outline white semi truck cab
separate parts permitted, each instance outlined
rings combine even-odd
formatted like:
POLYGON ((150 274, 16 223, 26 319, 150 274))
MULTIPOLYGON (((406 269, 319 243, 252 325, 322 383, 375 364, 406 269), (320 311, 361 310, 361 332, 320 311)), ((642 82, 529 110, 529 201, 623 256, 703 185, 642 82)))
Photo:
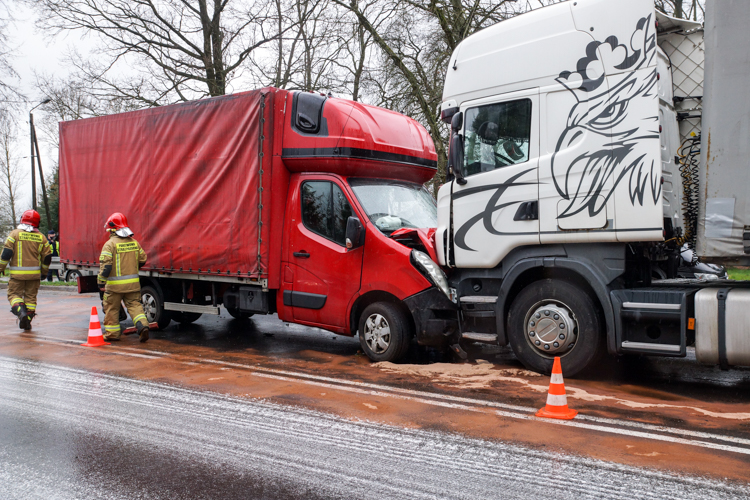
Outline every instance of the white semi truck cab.
MULTIPOLYGON (((439 263, 446 268, 461 307, 457 326, 436 310, 434 326, 443 330, 434 336, 460 352, 459 340, 509 345, 527 368, 549 373, 554 356, 560 356, 566 375, 578 374, 604 353, 686 356, 688 346, 695 345, 698 361, 723 366, 750 365, 750 317, 744 304, 750 302, 750 287, 727 280, 706 281, 651 278, 676 278, 684 245, 695 241, 695 225, 685 224, 683 203, 695 194, 697 180, 683 182, 678 124, 673 97, 674 63, 658 43, 666 34, 701 26, 672 19, 655 12, 653 0, 569 0, 504 21, 466 38, 451 55, 444 90, 441 118, 451 124, 450 179, 438 192, 438 227, 434 237, 439 263)), ((740 14, 750 19, 750 8, 740 14)), ((691 142, 699 150, 699 137, 691 142)))

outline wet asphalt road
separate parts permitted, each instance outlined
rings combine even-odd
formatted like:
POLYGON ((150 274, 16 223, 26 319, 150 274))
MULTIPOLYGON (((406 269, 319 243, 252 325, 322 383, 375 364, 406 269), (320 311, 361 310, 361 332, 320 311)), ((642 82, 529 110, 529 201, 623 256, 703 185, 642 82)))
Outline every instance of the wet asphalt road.
POLYGON ((579 457, 548 453, 499 442, 484 441, 431 431, 411 430, 360 421, 347 420, 313 411, 251 399, 224 395, 0 356, 0 498, 118 498, 141 499, 253 498, 309 499, 324 498, 472 498, 748 498, 750 490, 747 486, 675 475, 579 457))

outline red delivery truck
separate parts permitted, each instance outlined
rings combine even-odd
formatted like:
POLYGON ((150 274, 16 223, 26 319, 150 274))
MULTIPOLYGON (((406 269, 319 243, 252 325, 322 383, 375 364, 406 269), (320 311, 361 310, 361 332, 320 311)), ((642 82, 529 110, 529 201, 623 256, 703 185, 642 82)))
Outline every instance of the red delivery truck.
POLYGON ((432 245, 437 209, 433 198, 422 186, 436 171, 436 154, 432 140, 424 128, 414 120, 394 112, 320 94, 265 88, 255 91, 108 116, 60 123, 60 230, 64 252, 61 258, 65 273, 80 275, 82 289, 96 277, 100 249, 108 237, 103 224, 112 212, 124 212, 149 259, 140 272, 142 298, 148 319, 164 329, 172 320, 189 324, 204 314, 218 314, 222 306, 235 318, 277 313, 280 320, 318 327, 343 335, 359 335, 364 352, 373 360, 396 360, 404 354, 413 336, 423 345, 444 346, 454 329, 456 307, 432 245))

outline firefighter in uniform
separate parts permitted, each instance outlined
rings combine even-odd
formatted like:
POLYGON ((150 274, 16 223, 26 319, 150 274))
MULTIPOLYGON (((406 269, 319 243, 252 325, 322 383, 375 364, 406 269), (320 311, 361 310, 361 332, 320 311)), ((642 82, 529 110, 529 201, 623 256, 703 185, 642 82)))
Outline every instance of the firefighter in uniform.
POLYGON ((143 310, 140 291, 139 268, 144 265, 147 259, 147 255, 136 240, 132 238, 133 233, 128 226, 126 217, 120 213, 115 213, 110 216, 105 225, 105 229, 110 233, 110 238, 103 246, 100 257, 100 270, 98 278, 98 284, 100 291, 104 292, 103 299, 103 305, 105 316, 104 323, 105 329, 104 340, 119 340, 121 335, 119 319, 120 315, 120 302, 124 303, 138 331, 140 342, 146 342, 149 337, 148 322, 143 310))
POLYGON ((8 299, 11 305, 11 312, 19 318, 19 327, 24 330, 30 330, 32 320, 36 314, 37 296, 42 277, 46 277, 51 260, 51 249, 46 239, 38 229, 40 218, 39 213, 33 210, 28 210, 23 213, 19 227, 10 233, 6 240, 4 247, 0 256, 0 274, 8 266, 10 273, 10 277, 8 285, 8 299))

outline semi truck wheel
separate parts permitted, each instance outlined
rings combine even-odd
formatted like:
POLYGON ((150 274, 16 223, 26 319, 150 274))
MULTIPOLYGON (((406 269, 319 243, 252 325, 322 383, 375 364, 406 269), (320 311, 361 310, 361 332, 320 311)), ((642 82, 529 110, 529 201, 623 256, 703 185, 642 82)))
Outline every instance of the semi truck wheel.
POLYGON ((605 345, 602 333, 602 322, 597 304, 586 292, 576 286, 561 280, 547 279, 532 283, 522 290, 512 303, 507 320, 507 330, 511 346, 517 358, 529 369, 542 373, 550 374, 555 356, 560 356, 564 375, 571 377, 578 374, 596 361, 603 353, 605 345))
POLYGON ((226 308, 227 312, 234 318, 240 320, 244 320, 248 319, 253 316, 253 313, 246 312, 240 311, 237 309, 232 309, 226 308))
POLYGON ((404 312, 392 303, 380 302, 369 305, 362 314, 359 321, 359 336, 362 349, 370 359, 377 362, 384 361, 395 361, 401 358, 407 352, 411 338, 411 326, 404 312))
POLYGON ((202 315, 201 313, 188 312, 180 311, 170 311, 171 319, 179 323, 184 324, 189 324, 194 322, 198 320, 202 315))
POLYGON ((149 323, 157 322, 159 329, 165 329, 170 323, 172 318, 170 312, 164 309, 164 303, 161 297, 153 287, 149 286, 145 286, 141 288, 141 298, 145 314, 149 323))

